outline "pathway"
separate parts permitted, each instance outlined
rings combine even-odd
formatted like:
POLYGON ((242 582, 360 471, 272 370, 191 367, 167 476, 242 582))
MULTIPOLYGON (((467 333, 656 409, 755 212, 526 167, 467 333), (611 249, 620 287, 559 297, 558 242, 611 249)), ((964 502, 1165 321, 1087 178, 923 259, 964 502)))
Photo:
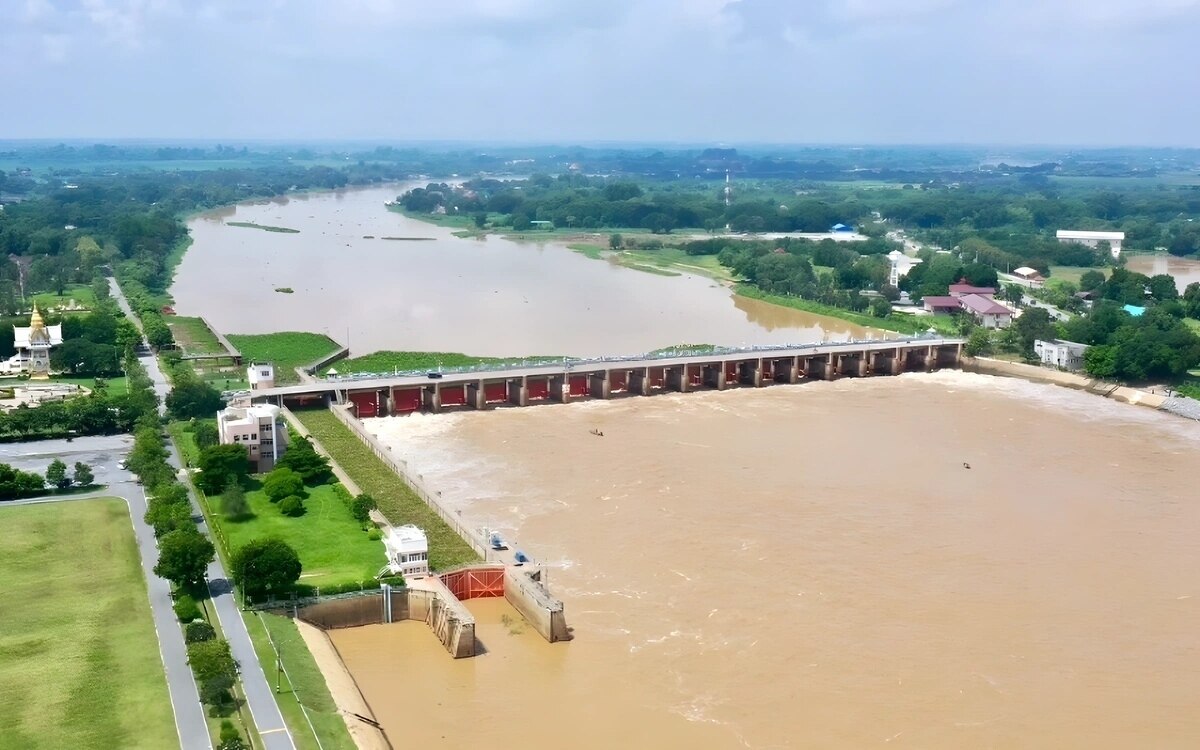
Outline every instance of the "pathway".
MULTIPOLYGON (((214 607, 233 656, 239 665, 243 688, 249 710, 265 750, 295 750, 295 744, 285 723, 250 638, 244 621, 234 600, 232 585, 218 556, 207 570, 208 586, 214 607)), ((154 390, 160 397, 160 414, 166 410, 162 403, 170 389, 169 384, 155 357, 151 355, 144 355, 140 359, 154 385, 154 390)), ((110 278, 110 288, 121 309, 142 329, 115 280, 110 278)), ((190 481, 185 480, 201 533, 211 537, 190 481)), ((182 472, 182 464, 173 444, 168 446, 168 461, 177 471, 182 472)), ((136 514, 140 517, 144 512, 144 508, 136 514)))

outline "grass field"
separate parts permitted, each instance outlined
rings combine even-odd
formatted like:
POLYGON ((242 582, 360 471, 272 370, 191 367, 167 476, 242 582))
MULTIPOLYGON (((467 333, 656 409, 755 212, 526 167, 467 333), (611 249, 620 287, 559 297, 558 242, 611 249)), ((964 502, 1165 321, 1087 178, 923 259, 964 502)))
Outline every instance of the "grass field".
MULTIPOLYGON (((54 376, 47 382, 62 383, 68 383, 84 387, 90 390, 95 390, 96 377, 84 377, 54 376)), ((126 377, 117 377, 113 378, 103 378, 108 394, 113 396, 124 395, 128 393, 128 385, 126 377)))
POLYGON ((153 750, 179 745, 138 554, 125 502, 115 499, 0 508, 0 603, 0 746, 25 750, 139 748, 153 750))
POLYGON ((178 346, 188 355, 222 354, 226 352, 213 332, 212 333, 199 317, 169 316, 166 321, 178 346))
POLYGON ((68 304, 72 299, 77 303, 89 309, 95 305, 95 296, 89 285, 76 284, 65 287, 63 296, 58 295, 54 292, 43 292, 32 295, 29 299, 30 305, 35 304, 43 311, 49 311, 61 305, 68 304))
POLYGON ((362 491, 373 496, 379 504, 379 508, 393 525, 412 523, 425 530, 429 543, 430 567, 439 570, 469 562, 478 561, 478 557, 470 547, 392 471, 381 461, 328 410, 296 410, 295 415, 360 487, 362 491))
POLYGON ((299 750, 357 750, 345 723, 339 714, 320 671, 292 620, 283 616, 256 612, 245 614, 246 625, 261 663, 272 682, 276 677, 274 670, 277 650, 286 672, 281 678, 281 690, 276 699, 299 750), (307 720, 301 708, 301 703, 307 711, 307 720), (313 734, 314 728, 319 738, 320 745, 313 734))
POLYGON ((342 361, 333 366, 341 373, 371 372, 378 373, 389 373, 397 371, 418 371, 465 367, 487 364, 499 365, 509 363, 548 361, 559 361, 563 357, 547 356, 513 357, 507 358, 473 356, 454 352, 411 352, 382 351, 342 361))
POLYGON ((316 587, 365 581, 370 585, 375 575, 386 561, 382 541, 370 541, 331 484, 307 488, 309 495, 305 502, 307 513, 295 518, 282 515, 259 488, 247 491, 246 496, 253 517, 248 520, 232 522, 220 515, 220 498, 209 497, 209 503, 231 552, 257 538, 276 537, 282 539, 297 551, 303 567, 300 583, 316 587))
POLYGON ((276 366, 276 383, 291 383, 299 381, 294 371, 295 367, 305 365, 331 354, 339 348, 338 344, 324 334, 301 332, 280 332, 279 333, 248 335, 227 335, 228 339, 243 355, 247 362, 270 362, 276 366))
POLYGON ((1100 267, 1058 266, 1051 266, 1049 280, 1067 281, 1073 284, 1078 284, 1083 274, 1090 270, 1096 270, 1101 272, 1107 277, 1110 273, 1111 269, 1100 267))

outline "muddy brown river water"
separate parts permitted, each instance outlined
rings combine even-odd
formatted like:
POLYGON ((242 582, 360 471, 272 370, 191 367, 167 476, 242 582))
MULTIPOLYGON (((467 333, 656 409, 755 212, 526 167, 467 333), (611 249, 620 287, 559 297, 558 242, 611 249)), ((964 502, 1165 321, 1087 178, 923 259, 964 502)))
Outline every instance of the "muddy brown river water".
POLYGON ((188 221, 193 243, 179 267, 171 291, 180 315, 202 315, 224 333, 263 333, 288 330, 324 332, 361 355, 377 350, 452 351, 491 356, 632 354, 681 343, 729 345, 808 342, 871 337, 867 329, 840 320, 739 297, 710 279, 699 275, 661 276, 591 259, 555 243, 514 242, 494 235, 483 239, 456 239, 451 230, 408 218, 383 207, 403 189, 402 185, 290 196, 213 211, 188 221), (297 229, 299 233, 281 233, 227 225, 231 221, 297 229), (424 240, 387 240, 383 237, 428 238, 424 240), (274 292, 288 286, 293 294, 274 292))
POLYGON ((455 748, 500 743, 527 748, 779 748, 791 747, 1028 748, 1193 748, 1200 739, 1200 508, 1195 487, 1200 430, 1195 423, 1061 388, 957 372, 445 415, 373 419, 367 423, 473 523, 501 529, 514 544, 548 566, 550 587, 563 599, 576 640, 551 646, 526 629, 501 602, 473 603, 487 654, 453 663, 423 626, 410 624, 337 631, 333 638, 391 735, 455 748))

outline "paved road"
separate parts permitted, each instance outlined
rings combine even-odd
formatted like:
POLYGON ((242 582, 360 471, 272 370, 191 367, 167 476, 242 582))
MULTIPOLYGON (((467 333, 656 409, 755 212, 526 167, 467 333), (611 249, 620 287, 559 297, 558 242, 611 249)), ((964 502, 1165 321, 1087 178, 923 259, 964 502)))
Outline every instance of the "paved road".
MULTIPOLYGON (((272 687, 267 680, 233 596, 232 587, 219 557, 209 567, 207 573, 209 589, 216 612, 233 656, 240 666, 242 683, 249 711, 266 750, 295 750, 295 744, 279 710, 272 687)), ((169 389, 169 384, 155 357, 146 355, 139 358, 153 382, 155 391, 160 396, 160 413, 164 408, 162 404, 169 389)), ((110 289, 122 310, 141 328, 127 301, 114 279, 110 279, 110 289)), ((211 536, 201 513, 197 499, 190 483, 185 481, 189 489, 194 514, 197 518, 202 533, 211 536)), ((180 459, 173 446, 168 446, 168 462, 178 471, 182 472, 180 459)))
POLYGON ((122 436, 82 437, 71 440, 47 440, 0 446, 0 461, 22 469, 43 472, 51 459, 59 457, 73 467, 74 461, 82 461, 92 466, 98 482, 108 484, 107 489, 85 495, 71 495, 58 498, 39 498, 0 504, 0 507, 48 502, 72 501, 115 496, 125 499, 129 507, 136 541, 146 579, 151 610, 182 750, 211 750, 212 746, 197 688, 187 658, 182 630, 173 611, 170 584, 152 571, 157 559, 157 547, 152 528, 143 521, 146 508, 145 496, 132 474, 118 466, 118 462, 127 455, 132 445, 132 437, 122 436))

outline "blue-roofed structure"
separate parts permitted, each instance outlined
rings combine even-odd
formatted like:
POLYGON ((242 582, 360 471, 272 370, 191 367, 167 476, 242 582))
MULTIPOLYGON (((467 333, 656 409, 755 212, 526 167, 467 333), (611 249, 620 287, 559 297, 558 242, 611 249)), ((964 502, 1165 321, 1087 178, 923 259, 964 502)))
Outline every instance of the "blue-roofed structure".
POLYGON ((831 227, 831 232, 853 232, 855 227, 841 223, 837 223, 831 227))
POLYGON ((1122 308, 1133 317, 1138 317, 1142 316, 1146 309, 1145 307, 1136 306, 1134 305, 1126 304, 1122 308))

